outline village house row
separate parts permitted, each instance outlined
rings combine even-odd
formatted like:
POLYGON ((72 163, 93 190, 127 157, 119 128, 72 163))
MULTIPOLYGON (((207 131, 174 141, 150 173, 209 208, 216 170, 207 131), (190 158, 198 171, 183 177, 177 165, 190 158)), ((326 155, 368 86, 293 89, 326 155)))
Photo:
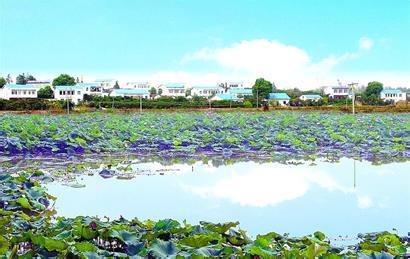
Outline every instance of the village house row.
MULTIPOLYGON (((190 98, 194 96, 204 97, 212 101, 228 100, 233 101, 241 101, 246 96, 252 95, 252 89, 239 82, 232 82, 220 83, 214 86, 189 86, 183 83, 171 83, 154 85, 147 82, 129 82, 118 88, 114 87, 118 81, 112 79, 105 79, 87 83, 80 83, 70 86, 57 86, 53 87, 54 95, 54 100, 69 100, 76 104, 84 100, 84 95, 95 96, 128 97, 141 98, 176 97, 180 96, 190 98)), ((51 86, 51 81, 28 81, 26 85, 8 84, 0 89, 0 99, 5 99, 9 100, 16 99, 25 99, 38 98, 38 92, 42 87, 51 86)), ((352 98, 352 93, 349 86, 337 85, 324 88, 324 95, 333 99, 337 99, 352 98)), ((395 103, 406 100, 406 93, 398 89, 384 89, 381 93, 380 99, 385 100, 389 100, 395 103)), ((268 99, 276 101, 280 105, 289 105, 290 97, 285 93, 271 93, 268 99)), ((299 98, 304 101, 317 101, 321 99, 322 95, 309 94, 311 95, 303 95, 299 98)))

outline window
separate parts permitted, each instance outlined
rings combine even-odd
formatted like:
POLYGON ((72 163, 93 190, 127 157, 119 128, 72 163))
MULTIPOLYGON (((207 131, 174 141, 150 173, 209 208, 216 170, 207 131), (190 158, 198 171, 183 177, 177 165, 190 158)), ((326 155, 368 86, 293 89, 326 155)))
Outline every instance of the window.
POLYGON ((82 93, 79 91, 77 91, 77 95, 80 95, 82 93))

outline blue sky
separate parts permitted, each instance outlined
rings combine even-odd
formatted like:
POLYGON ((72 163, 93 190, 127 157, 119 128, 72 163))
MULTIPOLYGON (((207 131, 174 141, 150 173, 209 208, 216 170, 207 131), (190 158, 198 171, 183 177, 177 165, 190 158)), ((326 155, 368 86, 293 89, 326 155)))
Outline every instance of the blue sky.
POLYGON ((29 72, 38 77, 52 77, 60 73, 83 75, 87 78, 112 77, 127 80, 191 81, 196 83, 220 80, 252 80, 256 77, 263 76, 284 86, 297 86, 335 83, 337 79, 348 81, 382 80, 387 84, 406 84, 410 77, 410 0, 386 1, 313 1, 136 1, 72 0, 68 1, 48 0, 35 1, 27 0, 0 0, 0 75, 29 72))

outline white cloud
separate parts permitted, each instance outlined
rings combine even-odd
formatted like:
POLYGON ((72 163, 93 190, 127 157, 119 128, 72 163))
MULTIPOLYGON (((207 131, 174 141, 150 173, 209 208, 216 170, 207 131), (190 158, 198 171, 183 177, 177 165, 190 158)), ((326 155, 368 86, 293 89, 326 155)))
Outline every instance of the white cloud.
POLYGON ((228 47, 220 48, 204 48, 197 51, 184 57, 183 62, 199 61, 208 62, 215 62, 224 68, 229 70, 234 74, 241 74, 246 77, 254 79, 258 77, 264 77, 275 82, 280 87, 288 87, 297 86, 302 88, 311 87, 317 87, 321 85, 335 83, 337 77, 333 74, 336 66, 342 63, 359 58, 374 46, 374 40, 364 37, 359 40, 358 49, 354 52, 348 52, 338 55, 330 55, 322 59, 317 62, 313 62, 307 51, 298 47, 284 44, 278 41, 263 39, 252 40, 235 43, 228 47))
POLYGON ((374 40, 371 39, 366 37, 362 37, 361 39, 360 37, 359 44, 359 48, 362 50, 370 50, 374 45, 374 40))
POLYGON ((371 198, 368 196, 362 195, 364 196, 360 195, 357 197, 358 207, 362 209, 366 209, 371 207, 373 206, 373 202, 371 198))

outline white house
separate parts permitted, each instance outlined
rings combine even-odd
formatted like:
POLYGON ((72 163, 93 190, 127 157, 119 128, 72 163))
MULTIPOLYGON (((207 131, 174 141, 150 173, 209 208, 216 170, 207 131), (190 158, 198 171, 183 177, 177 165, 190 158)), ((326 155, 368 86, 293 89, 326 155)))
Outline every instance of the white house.
POLYGON ((95 96, 102 96, 104 95, 103 88, 100 84, 96 83, 80 83, 75 86, 77 86, 82 88, 83 94, 85 94, 95 96))
POLYGON ((208 100, 212 101, 238 101, 240 98, 235 94, 217 94, 215 95, 208 100))
POLYGON ((191 90, 191 96, 195 96, 208 97, 218 94, 222 94, 225 92, 224 88, 223 88, 219 86, 193 86, 191 90))
POLYGON ((183 96, 183 98, 186 94, 185 84, 181 83, 170 83, 166 84, 160 85, 159 89, 161 89, 161 96, 169 96, 174 97, 183 96))
POLYGON ((51 81, 49 80, 37 80, 35 81, 27 81, 26 85, 31 85, 35 86, 39 89, 40 89, 46 86, 51 86, 51 81))
POLYGON ((33 85, 27 85, 29 84, 24 85, 12 84, 7 84, 1 89, 0 90, 0 98, 9 100, 14 99, 28 99, 37 98, 38 96, 38 87, 33 85))
POLYGON ((149 98, 150 94, 149 89, 113 89, 111 93, 110 94, 111 97, 123 97, 142 98, 149 98))
POLYGON ((352 96, 351 90, 349 86, 343 86, 339 85, 341 86, 331 86, 327 87, 324 89, 324 93, 333 99, 338 99, 351 98, 352 96))
POLYGON ((77 104, 84 99, 84 94, 85 92, 83 87, 79 85, 74 85, 72 86, 55 86, 54 93, 54 98, 57 100, 69 100, 75 104, 77 104))
POLYGON ((244 86, 243 82, 221 82, 223 83, 219 83, 218 85, 227 89, 240 89, 244 88, 244 86))
POLYGON ((285 93, 269 93, 269 100, 275 102, 281 106, 287 106, 289 105, 290 97, 285 93))
POLYGON ((232 89, 228 89, 227 93, 237 95, 238 97, 251 96, 253 95, 252 90, 253 89, 237 88, 230 88, 232 89))
POLYGON ((112 89, 116 83, 118 81, 114 79, 98 79, 93 82, 97 83, 100 87, 101 85, 104 91, 105 90, 112 89))
POLYGON ((395 102, 393 103, 396 103, 400 101, 406 101, 407 97, 407 94, 398 89, 383 89, 380 94, 380 98, 383 100, 387 101, 390 100, 395 102))
POLYGON ((299 98, 300 100, 305 101, 311 100, 312 101, 319 101, 322 97, 320 95, 314 94, 307 94, 305 95, 301 95, 299 98))
POLYGON ((127 82, 126 84, 126 88, 131 89, 131 88, 134 89, 151 89, 151 87, 150 83, 146 82, 127 82))

